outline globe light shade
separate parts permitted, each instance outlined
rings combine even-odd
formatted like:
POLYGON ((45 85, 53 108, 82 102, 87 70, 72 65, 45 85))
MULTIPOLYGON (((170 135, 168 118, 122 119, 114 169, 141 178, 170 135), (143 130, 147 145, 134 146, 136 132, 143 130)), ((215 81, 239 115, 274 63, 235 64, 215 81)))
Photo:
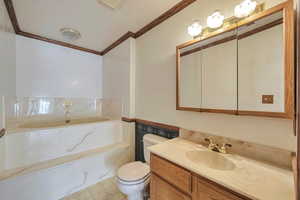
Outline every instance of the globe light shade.
POLYGON ((188 34, 192 36, 193 37, 200 35, 202 32, 202 27, 199 22, 200 21, 196 21, 188 27, 188 34))
POLYGON ((225 17, 218 11, 215 11, 214 13, 207 18, 207 26, 210 28, 215 29, 221 27, 223 25, 225 17))
POLYGON ((252 14, 255 10, 257 5, 257 2, 256 1, 248 0, 244 0, 243 2, 235 7, 234 13, 235 17, 239 18, 243 18, 248 16, 252 14))

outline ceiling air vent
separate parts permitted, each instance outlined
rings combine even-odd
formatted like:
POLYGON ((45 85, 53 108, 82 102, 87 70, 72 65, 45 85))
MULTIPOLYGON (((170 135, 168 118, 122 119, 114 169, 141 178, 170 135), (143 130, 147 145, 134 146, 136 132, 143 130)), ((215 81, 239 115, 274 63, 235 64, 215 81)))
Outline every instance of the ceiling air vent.
POLYGON ((97 0, 98 2, 103 4, 113 9, 117 8, 121 4, 122 0, 97 0))
POLYGON ((70 41, 74 41, 79 39, 80 37, 81 39, 81 35, 80 32, 72 28, 61 28, 60 31, 64 39, 65 40, 70 41))

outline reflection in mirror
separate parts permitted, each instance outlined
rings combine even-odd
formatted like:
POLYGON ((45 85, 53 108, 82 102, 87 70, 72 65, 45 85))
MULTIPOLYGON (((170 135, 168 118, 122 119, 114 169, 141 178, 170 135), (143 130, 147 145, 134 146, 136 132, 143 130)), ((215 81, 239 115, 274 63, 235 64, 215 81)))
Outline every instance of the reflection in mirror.
POLYGON ((284 90, 285 86, 284 47, 283 34, 283 12, 278 12, 258 20, 252 23, 239 28, 238 31, 238 92, 238 104, 239 110, 244 111, 277 112, 285 112, 284 102, 285 98, 284 90))
POLYGON ((182 67, 180 69, 180 95, 180 100, 181 104, 180 105, 181 107, 200 108, 201 106, 201 96, 202 92, 201 83, 201 58, 202 56, 200 51, 196 51, 196 52, 189 54, 187 54, 181 57, 181 63, 180 63, 182 67))
POLYGON ((236 31, 226 32, 186 47, 180 50, 180 56, 179 71, 180 75, 179 84, 179 106, 187 108, 200 108, 203 110, 213 109, 222 110, 230 110, 235 111, 237 108, 237 46, 236 31))

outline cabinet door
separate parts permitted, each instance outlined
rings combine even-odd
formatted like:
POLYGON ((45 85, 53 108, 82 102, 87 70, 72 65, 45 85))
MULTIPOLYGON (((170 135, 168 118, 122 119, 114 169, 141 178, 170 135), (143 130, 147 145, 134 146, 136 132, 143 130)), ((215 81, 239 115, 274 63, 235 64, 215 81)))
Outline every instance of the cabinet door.
POLYGON ((150 195, 151 200, 190 200, 192 199, 188 196, 184 194, 171 185, 160 178, 154 174, 151 175, 150 195))
POLYGON ((151 164, 150 162, 151 171, 155 173, 162 178, 181 190, 182 191, 188 194, 190 194, 192 189, 192 184, 191 186, 192 180, 192 174, 188 171, 187 170, 175 165, 172 163, 157 156, 153 154, 151 154, 151 164))
POLYGON ((227 191, 223 188, 218 186, 211 183, 209 183, 205 180, 197 177, 193 177, 193 186, 195 189, 195 191, 193 193, 193 200, 250 200, 247 198, 243 198, 239 197, 232 193, 228 191, 227 191))
POLYGON ((237 48, 237 41, 234 39, 205 49, 203 50, 202 61, 202 95, 201 108, 204 109, 231 110, 236 110, 237 108, 237 48))

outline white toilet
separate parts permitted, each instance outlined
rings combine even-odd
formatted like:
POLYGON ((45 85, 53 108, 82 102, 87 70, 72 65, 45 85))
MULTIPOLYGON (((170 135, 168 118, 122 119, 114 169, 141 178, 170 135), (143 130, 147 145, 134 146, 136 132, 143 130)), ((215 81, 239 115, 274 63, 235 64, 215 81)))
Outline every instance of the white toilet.
POLYGON ((143 200, 144 192, 148 185, 150 180, 150 169, 149 165, 150 159, 150 153, 147 149, 147 147, 163 142, 167 141, 168 139, 158 136, 151 134, 147 134, 143 137, 144 149, 144 155, 146 162, 147 163, 143 163, 139 161, 137 162, 133 162, 126 164, 119 169, 117 175, 117 185, 120 191, 126 195, 127 195, 128 199, 129 200, 143 200))

